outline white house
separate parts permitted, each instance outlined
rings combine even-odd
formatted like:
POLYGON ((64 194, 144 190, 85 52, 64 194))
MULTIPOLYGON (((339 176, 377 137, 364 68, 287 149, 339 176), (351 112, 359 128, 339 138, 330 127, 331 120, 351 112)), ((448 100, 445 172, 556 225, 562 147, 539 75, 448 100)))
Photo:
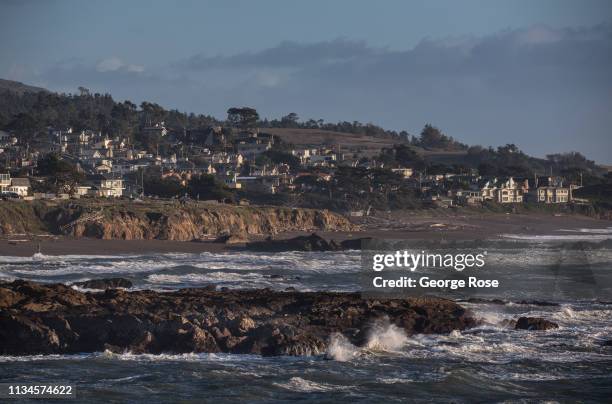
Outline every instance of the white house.
POLYGON ((99 175, 94 175, 88 179, 94 184, 94 189, 92 189, 92 193, 96 196, 103 197, 121 197, 125 188, 122 178, 118 177, 99 175))
POLYGON ((29 178, 11 178, 11 184, 6 191, 19 195, 21 197, 27 196, 29 192, 30 187, 30 183, 29 178))
POLYGON ((522 203, 524 194, 528 191, 528 185, 522 185, 514 180, 511 176, 507 181, 502 182, 499 187, 496 191, 496 199, 498 203, 522 203))

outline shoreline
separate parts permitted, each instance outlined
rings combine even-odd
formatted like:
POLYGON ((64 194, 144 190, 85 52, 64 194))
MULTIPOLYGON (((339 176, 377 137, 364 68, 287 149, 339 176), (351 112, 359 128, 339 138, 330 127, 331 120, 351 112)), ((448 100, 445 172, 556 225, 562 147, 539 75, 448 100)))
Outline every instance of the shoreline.
POLYGON ((22 280, 0 283, 0 355, 58 354, 105 351, 143 353, 187 353, 198 352, 244 354, 256 354, 264 356, 308 356, 326 353, 335 334, 357 346, 364 346, 374 329, 393 326, 409 335, 417 334, 444 334, 477 326, 478 321, 469 310, 447 299, 428 297, 383 301, 362 299, 359 293, 276 291, 265 289, 237 290, 219 290, 214 286, 181 289, 166 293, 148 290, 136 291, 109 288, 100 293, 81 292, 63 284, 46 284, 22 280))
MULTIPOLYGON (((501 239, 503 234, 518 234, 530 236, 547 235, 568 235, 567 230, 576 232, 584 228, 606 229, 612 227, 612 222, 585 216, 572 215, 530 214, 498 214, 433 216, 429 217, 408 215, 401 212, 392 213, 367 218, 360 231, 315 231, 319 235, 328 240, 332 239, 338 242, 365 237, 381 239, 420 240, 432 241, 441 240, 464 240, 501 239)), ((128 240, 113 239, 77 238, 45 234, 16 234, 3 236, 0 240, 0 256, 31 257, 40 250, 44 255, 107 255, 160 253, 199 253, 208 252, 217 253, 242 250, 244 244, 223 244, 208 240, 186 241, 147 239, 128 240)), ((311 231, 291 231, 277 234, 274 239, 284 239, 311 234, 311 231)), ((263 240, 267 235, 252 235, 250 241, 263 240)))

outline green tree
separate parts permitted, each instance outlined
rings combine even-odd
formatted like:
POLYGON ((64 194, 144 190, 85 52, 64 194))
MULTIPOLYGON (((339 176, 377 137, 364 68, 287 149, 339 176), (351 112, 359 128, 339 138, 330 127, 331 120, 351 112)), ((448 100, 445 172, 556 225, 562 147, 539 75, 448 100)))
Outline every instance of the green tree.
POLYGON ((214 176, 202 174, 202 175, 192 177, 192 178, 188 184, 187 188, 189 195, 193 198, 204 200, 211 199, 221 200, 222 199, 234 199, 233 193, 225 186, 217 181, 214 176))
POLYGON ((281 118, 281 124, 283 127, 292 128, 298 127, 298 122, 299 118, 297 114, 293 112, 292 112, 287 115, 281 118))
POLYGON ((155 195, 164 198, 168 198, 179 197, 183 195, 186 191, 177 178, 164 178, 149 176, 144 178, 144 189, 148 195, 155 195))
POLYGON ((49 191, 61 193, 67 193, 71 194, 75 192, 76 187, 84 178, 83 174, 78 171, 75 166, 64 160, 59 159, 57 155, 53 154, 47 154, 38 160, 37 167, 38 175, 46 177, 45 182, 44 189, 49 191))
POLYGON ((259 119, 259 115, 254 108, 246 107, 232 107, 227 110, 227 120, 230 125, 238 128, 245 131, 253 129, 257 127, 257 123, 259 119))

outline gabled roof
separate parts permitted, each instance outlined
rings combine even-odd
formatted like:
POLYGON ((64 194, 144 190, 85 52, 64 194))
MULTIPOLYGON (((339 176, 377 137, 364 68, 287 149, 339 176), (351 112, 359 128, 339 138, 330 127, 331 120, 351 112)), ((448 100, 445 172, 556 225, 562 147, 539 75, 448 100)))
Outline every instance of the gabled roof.
POLYGON ((26 187, 30 187, 30 182, 29 178, 12 178, 11 181, 11 186, 17 186, 26 187))

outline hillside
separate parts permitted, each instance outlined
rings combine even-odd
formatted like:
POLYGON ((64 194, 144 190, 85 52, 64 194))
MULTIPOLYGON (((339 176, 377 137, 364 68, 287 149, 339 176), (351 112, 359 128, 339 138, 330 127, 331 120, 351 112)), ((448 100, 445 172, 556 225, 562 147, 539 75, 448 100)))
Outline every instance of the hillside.
POLYGON ((0 91, 10 91, 18 94, 22 94, 28 92, 32 93, 43 92, 47 92, 49 91, 43 88, 27 85, 23 83, 15 81, 0 79, 0 91))
MULTIPOLYGON (((307 122, 292 121, 285 125, 282 120, 259 121, 261 130, 278 136, 283 142, 297 146, 339 146, 339 151, 349 158, 373 157, 381 155, 382 149, 393 149, 393 145, 408 144, 421 160, 428 164, 452 166, 457 165, 474 168, 482 167, 485 175, 532 177, 534 173, 549 173, 551 169, 557 174, 570 176, 569 180, 576 180, 580 172, 601 177, 606 171, 579 153, 559 153, 551 155, 546 159, 532 158, 512 144, 501 146, 496 149, 464 144, 427 123, 420 134, 410 136, 406 131, 394 132, 372 124, 363 124, 356 121, 332 123, 319 121, 307 122)), ((154 139, 143 135, 142 128, 152 121, 161 122, 182 142, 193 142, 192 138, 184 138, 184 129, 198 131, 205 130, 211 126, 228 126, 229 122, 217 119, 210 115, 182 113, 177 110, 167 110, 158 104, 143 102, 140 108, 129 102, 125 103, 116 102, 110 94, 91 94, 85 91, 75 94, 56 94, 40 88, 13 81, 0 79, 0 129, 13 132, 31 145, 41 133, 45 139, 49 127, 60 128, 69 126, 79 130, 85 129, 128 138, 138 147, 151 151, 157 150, 154 139)), ((170 149, 178 147, 167 140, 161 140, 163 148, 170 149)), ((415 162, 404 157, 401 163, 407 165, 415 162)))
MULTIPOLYGON (((371 157, 379 155, 383 148, 390 148, 394 145, 401 142, 396 139, 370 136, 363 134, 358 134, 332 131, 317 129, 293 128, 263 128, 262 131, 268 133, 279 136, 283 142, 289 143, 298 146, 307 146, 318 147, 322 145, 339 145, 342 152, 349 153, 359 153, 360 156, 366 156, 371 157)), ((466 164, 467 151, 463 150, 456 151, 430 150, 426 150, 420 147, 412 146, 415 151, 420 154, 428 161, 443 164, 466 164)))
POLYGON ((318 147, 322 145, 339 145, 343 152, 360 152, 360 154, 369 156, 378 155, 382 148, 388 148, 398 143, 398 139, 368 136, 364 134, 357 134, 316 129, 292 128, 261 128, 262 132, 270 133, 279 137, 284 142, 299 146, 307 146, 318 147))

